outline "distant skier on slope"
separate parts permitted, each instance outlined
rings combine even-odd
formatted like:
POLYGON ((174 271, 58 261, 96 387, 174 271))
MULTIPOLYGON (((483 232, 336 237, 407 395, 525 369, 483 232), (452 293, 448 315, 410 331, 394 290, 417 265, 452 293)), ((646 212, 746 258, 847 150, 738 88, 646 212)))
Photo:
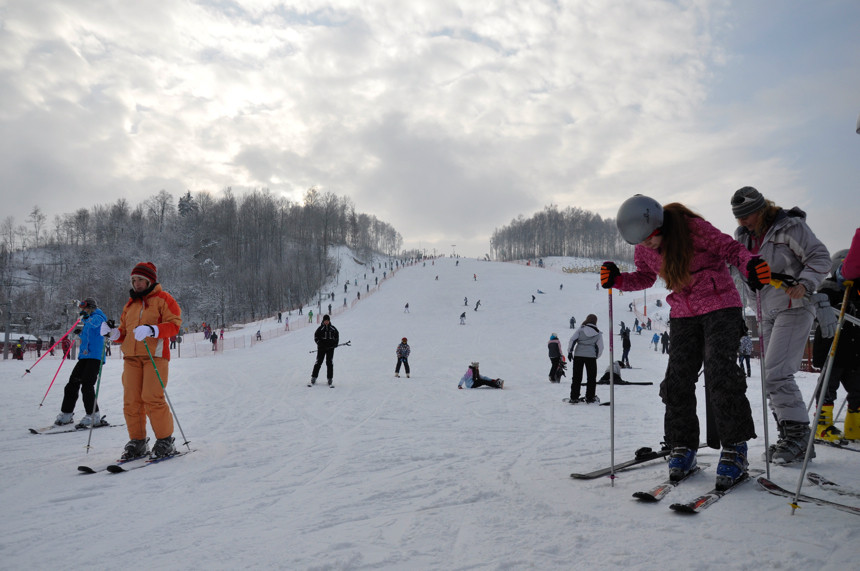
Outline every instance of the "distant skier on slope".
POLYGON ((325 359, 328 385, 332 387, 333 381, 333 359, 334 351, 339 343, 339 331, 331 324, 329 315, 324 315, 322 319, 322 323, 316 330, 314 334, 314 341, 317 346, 317 357, 312 372, 310 385, 315 385, 324 358, 325 359))
POLYGON ((400 378, 399 372, 402 364, 404 366, 404 370, 407 378, 410 378, 410 367, 408 362, 408 358, 411 352, 411 349, 407 342, 407 338, 403 337, 400 344, 396 348, 397 361, 395 369, 395 377, 400 378))

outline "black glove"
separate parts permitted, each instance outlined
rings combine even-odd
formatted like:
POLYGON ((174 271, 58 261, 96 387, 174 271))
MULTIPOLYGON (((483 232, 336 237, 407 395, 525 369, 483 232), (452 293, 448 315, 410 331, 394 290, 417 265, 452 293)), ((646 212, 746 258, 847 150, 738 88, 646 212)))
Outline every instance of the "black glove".
POLYGON ((601 267, 600 274, 601 286, 605 289, 609 289, 613 287, 616 279, 620 274, 618 267, 612 261, 605 261, 601 267))
POLYGON ((750 288, 756 291, 760 290, 771 281, 771 271, 768 263, 760 258, 753 258, 748 263, 746 268, 748 273, 747 282, 750 288))
POLYGON ((568 360, 568 361, 572 362, 573 358, 573 353, 571 352, 569 352, 567 356, 568 360))
POLYGON ((74 335, 80 335, 81 331, 82 333, 82 328, 78 327, 79 328, 75 328, 74 333, 73 331, 74 335))
POLYGON ((111 329, 115 329, 116 328, 116 324, 114 320, 112 319, 110 319, 106 322, 111 329))

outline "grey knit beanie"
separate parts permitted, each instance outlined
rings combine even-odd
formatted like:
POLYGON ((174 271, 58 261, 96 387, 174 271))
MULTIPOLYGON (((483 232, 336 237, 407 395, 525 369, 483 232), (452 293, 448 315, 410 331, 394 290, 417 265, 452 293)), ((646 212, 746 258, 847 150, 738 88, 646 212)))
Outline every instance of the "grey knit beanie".
POLYGON ((736 191, 731 199, 732 211, 735 218, 743 218, 766 207, 766 202, 762 194, 754 187, 746 186, 736 191))

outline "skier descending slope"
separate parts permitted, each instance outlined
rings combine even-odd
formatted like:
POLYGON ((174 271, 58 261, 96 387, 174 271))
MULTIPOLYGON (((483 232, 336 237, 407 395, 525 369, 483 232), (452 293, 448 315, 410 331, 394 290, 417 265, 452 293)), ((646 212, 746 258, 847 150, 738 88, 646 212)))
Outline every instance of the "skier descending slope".
POLYGON ((329 315, 324 315, 321 324, 314 333, 314 341, 317 346, 317 357, 312 372, 310 386, 315 384, 323 361, 325 358, 328 385, 333 387, 333 359, 334 351, 339 343, 339 331, 331 324, 329 315))
POLYGON ((636 271, 622 274, 613 262, 605 262, 601 268, 601 283, 604 288, 616 288, 623 291, 636 291, 651 287, 659 275, 673 293, 668 296, 671 322, 669 361, 660 392, 665 406, 664 427, 666 441, 672 448, 669 464, 670 479, 679 480, 696 468, 696 457, 700 435, 695 391, 698 372, 703 362, 710 399, 713 404, 722 450, 717 471, 716 487, 723 490, 748 477, 747 440, 756 436, 749 402, 746 397, 746 378, 736 363, 735 353, 742 333, 741 299, 726 265, 730 263, 749 275, 750 288, 759 289, 771 279, 767 263, 755 258, 744 247, 681 204, 674 203, 663 206, 653 199, 642 195, 635 195, 623 203, 618 212, 616 222, 622 236, 628 243, 636 245, 634 255, 636 271))

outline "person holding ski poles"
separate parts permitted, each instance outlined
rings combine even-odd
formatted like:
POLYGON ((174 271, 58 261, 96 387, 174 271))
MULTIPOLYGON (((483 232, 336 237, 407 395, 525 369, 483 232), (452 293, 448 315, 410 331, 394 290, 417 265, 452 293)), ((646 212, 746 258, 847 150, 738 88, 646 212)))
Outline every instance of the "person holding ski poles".
POLYGON ((395 369, 395 377, 400 378, 399 372, 402 364, 404 366, 405 374, 408 379, 410 376, 410 367, 408 362, 408 358, 411 352, 411 350, 407 342, 407 338, 403 337, 400 344, 396 348, 397 361, 395 369))
POLYGON ((314 340, 317 345, 317 357, 312 372, 311 385, 315 384, 324 358, 325 359, 328 385, 332 387, 333 381, 333 359, 334 351, 339 343, 339 331, 331 324, 329 315, 325 314, 322 319, 322 323, 316 330, 314 334, 314 340))
POLYGON ((779 440, 766 451, 766 460, 775 463, 789 463, 803 460, 811 433, 810 420, 803 397, 793 376, 799 369, 815 315, 815 307, 808 298, 824 280, 831 269, 830 253, 807 225, 805 212, 796 207, 786 211, 767 199, 754 187, 743 187, 735 192, 731 199, 732 212, 739 225, 735 233, 735 239, 754 254, 767 261, 773 272, 789 275, 798 282, 786 289, 770 287, 760 291, 761 333, 765 363, 764 384, 770 406, 778 424, 779 440))
POLYGON ((700 436, 695 394, 698 372, 702 364, 722 446, 716 480, 717 489, 727 489, 745 477, 748 469, 747 441, 756 436, 750 405, 746 395, 746 377, 737 365, 736 353, 743 327, 741 298, 726 264, 737 266, 747 277, 751 288, 758 290, 771 280, 767 263, 755 257, 740 244, 679 202, 662 206, 652 198, 637 194, 624 202, 618 210, 616 224, 624 240, 635 246, 634 254, 635 272, 621 273, 614 262, 605 262, 601 268, 601 286, 626 291, 638 291, 652 286, 660 276, 672 293, 666 298, 671 307, 670 352, 665 376, 659 390, 665 406, 664 425, 666 442, 672 449, 668 466, 671 480, 681 480, 695 468, 700 436))
POLYGON ((64 389, 64 396, 60 412, 55 421, 55 425, 65 425, 73 422, 75 405, 80 391, 86 414, 79 424, 86 427, 101 425, 101 417, 96 401, 95 386, 103 360, 104 344, 104 339, 100 333, 102 324, 106 322, 106 316, 97 306, 96 300, 90 297, 78 303, 83 324, 80 334, 81 344, 77 362, 64 389))
POLYGON ((170 354, 169 339, 179 334, 182 321, 181 310, 174 298, 164 290, 157 280, 157 267, 151 262, 141 262, 132 269, 130 297, 122 311, 119 327, 113 328, 107 323, 102 325, 102 333, 121 346, 123 357, 124 414, 130 439, 120 459, 127 460, 145 456, 148 452, 148 441, 146 423, 148 417, 156 438, 151 454, 153 458, 167 457, 176 453, 173 434, 174 422, 164 391, 168 380, 170 354))

